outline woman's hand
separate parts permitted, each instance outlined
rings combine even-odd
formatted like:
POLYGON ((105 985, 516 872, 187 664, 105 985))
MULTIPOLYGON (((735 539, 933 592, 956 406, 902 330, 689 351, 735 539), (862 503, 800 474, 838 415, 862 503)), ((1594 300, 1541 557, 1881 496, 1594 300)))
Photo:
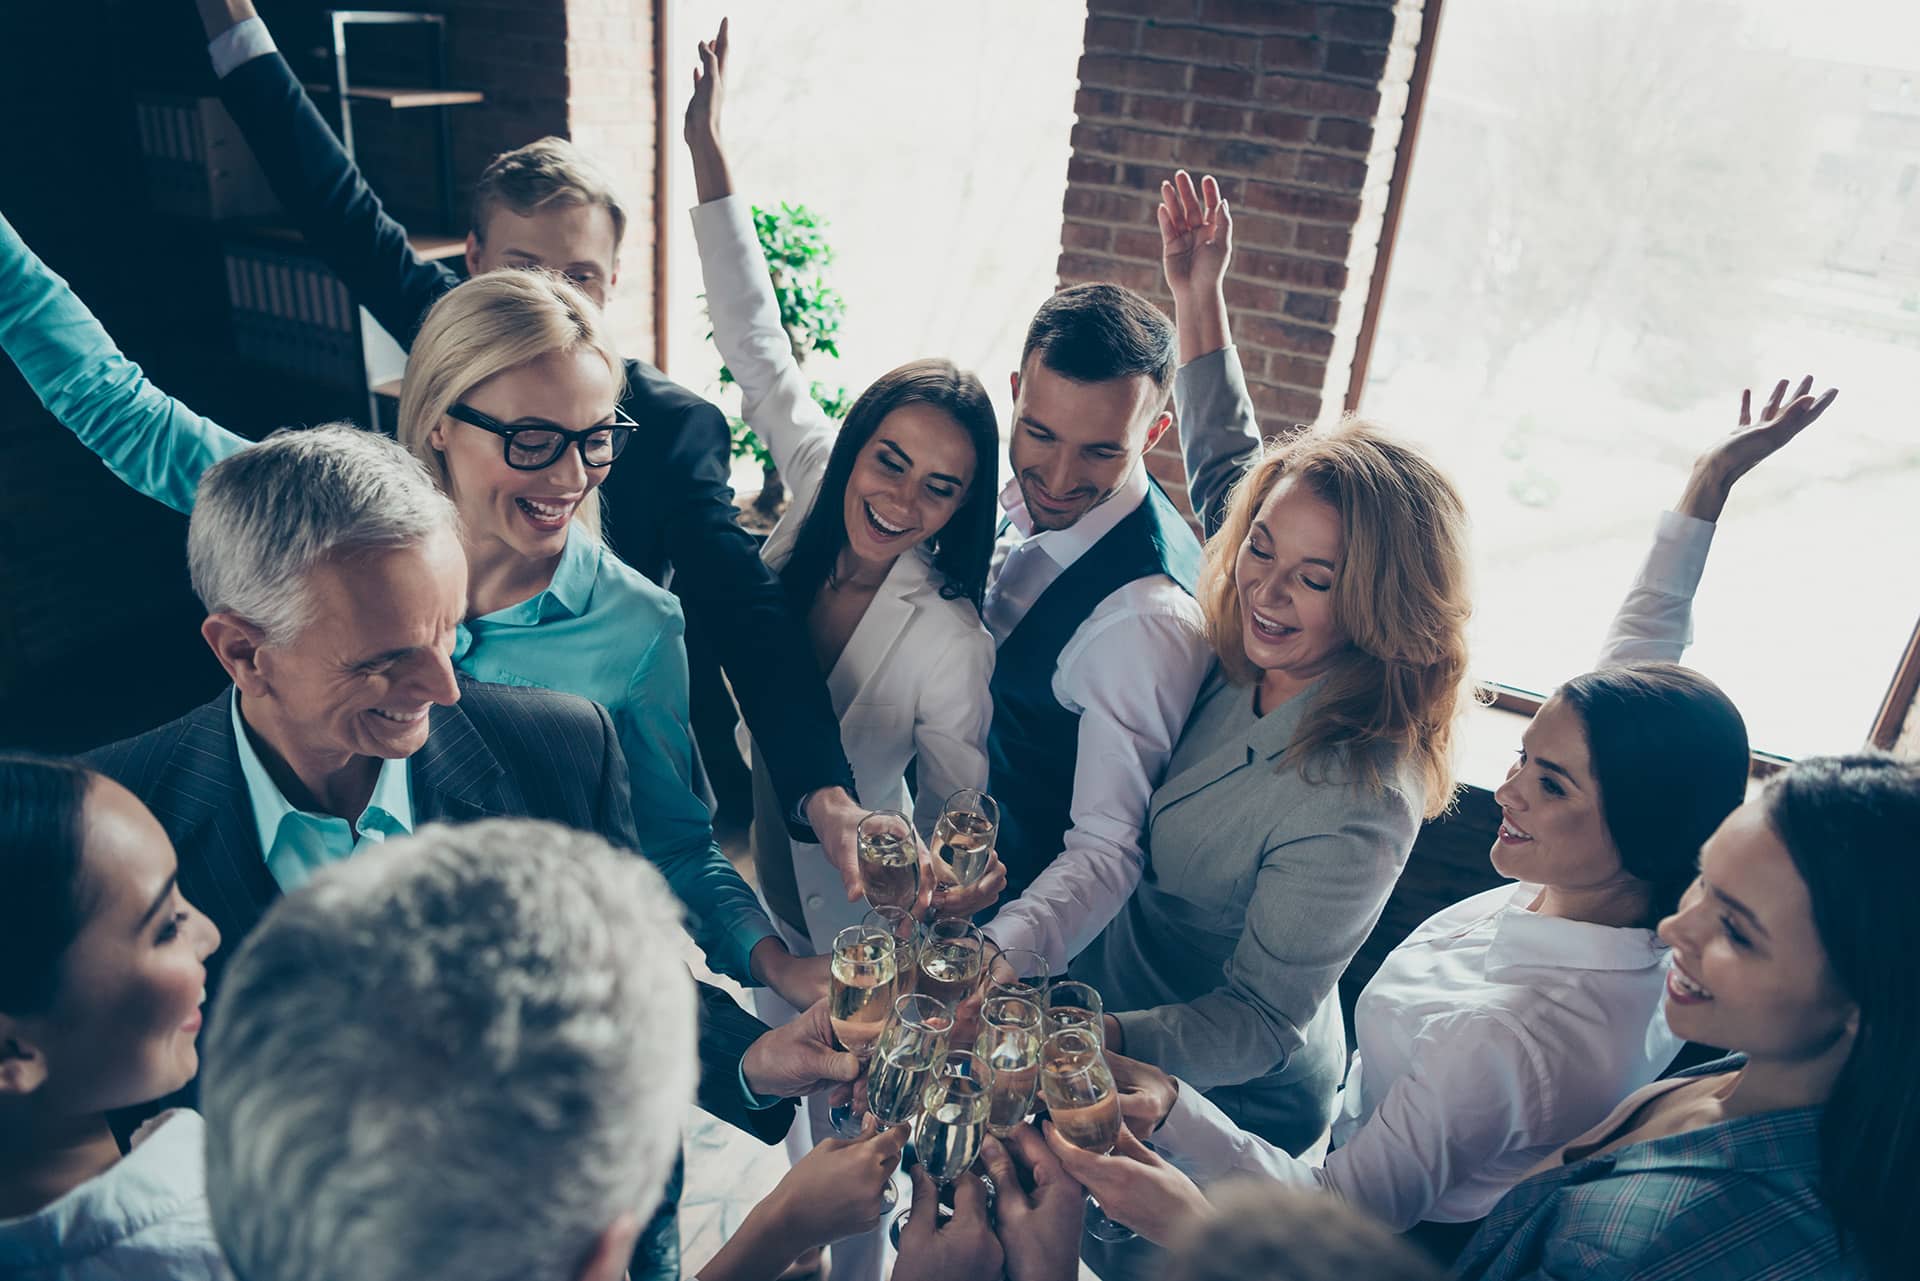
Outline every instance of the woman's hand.
POLYGON ((1185 363, 1229 345, 1223 283, 1232 253, 1232 219, 1216 179, 1207 174, 1197 190, 1190 175, 1181 169, 1171 181, 1163 181, 1156 215, 1162 238, 1164 272, 1174 303, 1180 360, 1185 363))
POLYGON ((813 1247, 826 1245, 873 1228, 887 1211, 881 1197, 899 1163, 911 1127, 897 1126, 883 1130, 868 1116, 862 1137, 851 1140, 832 1138, 821 1141, 788 1171, 764 1203, 771 1221, 782 1231, 796 1254, 813 1247))
POLYGON ((699 203, 706 203, 732 194, 732 186, 721 141, 720 120, 724 94, 724 74, 729 42, 729 23, 724 17, 713 40, 699 42, 697 49, 699 64, 693 71, 694 89, 685 114, 684 137, 691 153, 699 203))
POLYGON ((1123 1127, 1111 1155, 1100 1155, 1073 1145, 1049 1121, 1045 1123, 1046 1140, 1068 1174, 1093 1194, 1108 1217, 1129 1227, 1152 1243, 1164 1246, 1192 1221, 1209 1213, 1209 1204, 1194 1181, 1142 1144, 1129 1130, 1123 1127))
POLYGON ((997 902, 1008 882, 1007 870, 995 850, 990 852, 989 859, 981 875, 968 885, 962 886, 952 883, 950 870, 938 856, 929 856, 927 866, 931 868, 938 883, 931 893, 931 907, 938 916, 968 918, 997 902))
POLYGON ((1837 396, 1838 388, 1829 388, 1817 398, 1812 395, 1813 377, 1807 375, 1784 406, 1789 381, 1779 380, 1757 425, 1751 421, 1751 388, 1742 391, 1738 428, 1697 457, 1677 510, 1682 515, 1711 522, 1718 519, 1734 483, 1820 417, 1837 396))
POLYGON ((749 961, 751 971, 764 985, 797 1010, 804 1011, 828 996, 831 955, 794 957, 779 938, 769 936, 755 945, 749 961))

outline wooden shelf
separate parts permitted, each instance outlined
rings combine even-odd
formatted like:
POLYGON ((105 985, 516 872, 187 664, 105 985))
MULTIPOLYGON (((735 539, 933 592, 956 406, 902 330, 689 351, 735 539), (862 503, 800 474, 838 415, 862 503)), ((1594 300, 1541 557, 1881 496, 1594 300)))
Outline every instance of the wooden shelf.
MULTIPOLYGON (((302 249, 306 242, 298 229, 279 222, 252 220, 233 220, 218 224, 225 233, 290 249, 302 249)), ((408 236, 408 244, 416 255, 425 261, 437 261, 463 256, 466 248, 466 236, 434 233, 415 233, 408 236)))
MULTIPOLYGON (((378 102, 392 109, 402 109, 480 104, 487 100, 483 92, 415 87, 392 87, 361 85, 350 85, 347 91, 348 100, 378 102)), ((310 82, 304 85, 308 92, 328 94, 336 92, 334 85, 310 82)))
POLYGON ((424 260, 433 261, 464 255, 466 248, 466 237, 432 234, 409 234, 408 241, 415 254, 424 260))

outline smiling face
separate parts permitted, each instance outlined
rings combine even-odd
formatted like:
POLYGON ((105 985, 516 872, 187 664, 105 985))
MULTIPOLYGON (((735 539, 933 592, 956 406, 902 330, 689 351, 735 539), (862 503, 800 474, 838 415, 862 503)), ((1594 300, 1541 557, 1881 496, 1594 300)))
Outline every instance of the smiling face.
POLYGON ((459 698, 449 659, 466 604, 466 559, 459 540, 451 530, 440 530, 416 546, 371 550, 322 562, 309 576, 311 620, 288 645, 259 647, 252 672, 236 676, 247 702, 243 706, 256 729, 268 729, 254 715, 256 698, 264 705, 273 747, 302 773, 338 768, 353 756, 404 759, 426 743, 431 705, 453 705, 459 698))
POLYGON ((487 216, 484 237, 469 235, 467 261, 470 276, 497 269, 547 269, 563 275, 574 281, 598 306, 604 307, 610 292, 617 281, 618 240, 610 210, 598 203, 562 203, 555 200, 524 215, 501 203, 495 203, 487 216))
POLYGON ((1263 672, 1280 672, 1296 680, 1313 680, 1350 642, 1333 612, 1333 585, 1345 552, 1341 513, 1294 477, 1282 477, 1263 500, 1234 561, 1234 578, 1240 605, 1242 641, 1248 660, 1263 672))
POLYGON ((846 486, 843 513, 851 556, 869 564, 887 563, 906 550, 938 534, 959 509, 974 478, 975 452, 964 428, 948 413, 926 403, 910 403, 888 412, 857 456, 846 486))
POLYGON ((46 1015, 21 1021, 20 1032, 44 1054, 43 1098, 51 1113, 84 1116, 161 1097, 183 1086, 199 1070, 195 1039, 201 1025, 206 978, 205 961, 220 945, 218 929, 179 894, 175 850, 154 815, 124 787, 103 777, 89 782, 84 808, 81 877, 92 909, 62 958, 59 987, 46 1015))
POLYGON ((1729 816, 1701 850, 1700 874, 1676 913, 1659 923, 1659 937, 1673 949, 1664 1009, 1669 1026, 1678 1037, 1771 1060, 1804 1062, 1832 1052, 1848 1036, 1855 1009, 1833 976, 1814 919, 1811 898, 1788 850, 1767 820, 1764 798, 1749 801, 1729 816))
POLYGON ((1630 879, 1606 823, 1584 726, 1577 712, 1557 695, 1548 699, 1522 733, 1522 747, 1494 798, 1502 811, 1502 822, 1490 855, 1494 868, 1504 876, 1574 895, 1614 889, 1630 879))
MULTIPOLYGON (((609 467, 589 468, 573 444, 551 465, 532 472, 509 466, 503 437, 471 424, 445 418, 428 434, 428 443, 444 457, 449 492, 462 518, 463 535, 476 551, 507 549, 529 560, 551 560, 564 551, 570 523, 583 500, 605 480, 609 467)), ((497 374, 471 388, 459 401, 507 427, 556 427, 579 431, 612 422, 622 387, 607 360, 595 348, 583 344, 569 351, 554 351, 497 374)))
POLYGON ((1029 357, 1023 371, 1012 378, 1015 420, 1008 455, 1035 531, 1067 529, 1118 490, 1171 420, 1169 415, 1159 410, 1160 392, 1150 377, 1140 375, 1081 383, 1047 368, 1038 352, 1029 357))

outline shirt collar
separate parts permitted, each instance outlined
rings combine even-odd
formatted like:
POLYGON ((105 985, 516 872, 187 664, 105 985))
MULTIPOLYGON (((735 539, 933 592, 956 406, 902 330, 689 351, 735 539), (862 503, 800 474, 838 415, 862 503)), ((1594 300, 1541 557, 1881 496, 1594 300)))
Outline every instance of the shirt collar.
MULTIPOLYGON (((284 821, 295 815, 323 821, 334 816, 312 815, 294 808, 270 776, 252 744, 241 714, 237 687, 232 691, 231 708, 236 749, 255 820, 262 859, 270 859, 284 821)), ((364 831, 369 816, 379 812, 408 833, 413 827, 410 778, 407 759, 384 759, 368 803, 354 827, 364 831)))
POLYGON ((605 548, 601 541, 585 531, 576 522, 570 526, 561 558, 547 587, 535 596, 469 621, 504 626, 534 626, 555 617, 578 617, 586 612, 590 604, 605 548))
POLYGON ((1542 893, 1539 884, 1518 883, 1497 916, 1486 958, 1486 973, 1489 979, 1523 981, 1522 972, 1544 969, 1571 969, 1628 971, 1655 968, 1665 963, 1666 951, 1651 930, 1635 927, 1614 927, 1542 915, 1528 908, 1542 893))
POLYGON ((1092 509, 1071 527, 1035 532, 1031 516, 1024 502, 1016 475, 1001 491, 1000 502, 1013 529, 1021 535, 1023 542, 1043 550, 1062 570, 1066 569, 1137 508, 1148 496, 1148 479, 1144 460, 1138 460, 1122 484, 1109 499, 1092 509))

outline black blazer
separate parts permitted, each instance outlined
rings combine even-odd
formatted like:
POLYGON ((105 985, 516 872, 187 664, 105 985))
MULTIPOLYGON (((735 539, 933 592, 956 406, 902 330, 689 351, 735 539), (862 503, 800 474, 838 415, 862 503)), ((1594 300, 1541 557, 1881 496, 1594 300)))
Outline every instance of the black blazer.
MULTIPOLYGON (((779 583, 735 518, 729 478, 728 423, 717 408, 644 362, 629 359, 623 406, 641 427, 601 487, 607 540, 627 563, 664 586, 671 567, 674 589, 713 644, 787 814, 812 789, 837 785, 852 790, 852 774, 841 749, 838 722, 811 646, 779 583)), ((404 227, 388 215, 279 53, 252 58, 220 81, 222 97, 287 211, 316 253, 341 277, 355 298, 405 347, 411 343, 430 305, 461 282, 454 270, 413 254, 404 227)))
MULTIPOLYGON (((539 818, 598 833, 619 847, 637 851, 624 759, 606 710, 585 699, 535 688, 512 688, 462 680, 459 704, 431 709, 428 742, 408 761, 415 825, 505 816, 539 818)), ((121 783, 148 804, 177 848, 181 893, 220 928, 223 944, 208 961, 208 999, 217 991, 225 962, 281 893, 267 869, 234 738, 229 691, 161 728, 94 750, 84 762, 121 783)), ((781 1140, 792 1122, 792 1100, 758 1112, 747 1107, 740 1080, 742 1056, 767 1027, 719 990, 701 983, 699 1105, 770 1144, 781 1140)), ((194 1086, 169 1102, 192 1105, 194 1086)))

